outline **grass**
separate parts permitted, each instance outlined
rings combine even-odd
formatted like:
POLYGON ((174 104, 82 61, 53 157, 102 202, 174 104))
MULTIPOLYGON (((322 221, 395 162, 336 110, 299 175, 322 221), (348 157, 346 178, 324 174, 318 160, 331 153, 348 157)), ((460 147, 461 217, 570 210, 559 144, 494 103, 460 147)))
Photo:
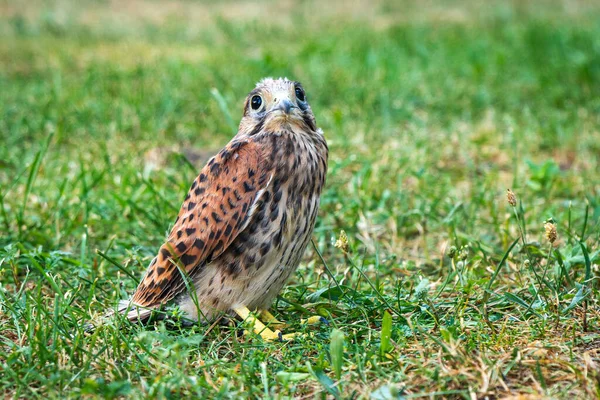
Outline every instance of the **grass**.
POLYGON ((598 272, 600 253, 600 9, 593 1, 504 3, 484 7, 477 2, 354 2, 355 9, 333 1, 316 13, 316 3, 264 3, 262 8, 237 0, 213 6, 203 2, 3 2, 0 6, 0 352, 0 389, 3 396, 18 398, 93 397, 173 398, 194 396, 217 398, 473 398, 517 396, 590 399, 600 395, 600 320, 598 272), (206 158, 226 143, 235 131, 245 93, 263 76, 287 76, 302 81, 331 148, 328 178, 312 247, 273 307, 276 317, 311 335, 291 343, 265 343, 253 337, 239 337, 237 326, 182 328, 161 323, 145 328, 114 321, 88 335, 82 327, 130 294, 167 233, 190 182, 206 158), (327 318, 330 324, 307 328, 296 321, 315 312, 327 318), (552 245, 545 236, 545 220, 553 220, 559 237, 552 245), (506 199, 507 187, 517 195, 514 208, 506 199))

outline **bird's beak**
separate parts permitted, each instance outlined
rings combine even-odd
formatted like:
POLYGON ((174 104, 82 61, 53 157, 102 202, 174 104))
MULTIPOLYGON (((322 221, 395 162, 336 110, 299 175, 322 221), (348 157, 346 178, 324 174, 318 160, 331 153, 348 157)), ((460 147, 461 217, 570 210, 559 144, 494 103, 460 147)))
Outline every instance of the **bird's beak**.
POLYGON ((273 111, 278 110, 282 111, 286 114, 290 114, 291 110, 297 107, 288 99, 287 98, 283 98, 274 106, 273 111))

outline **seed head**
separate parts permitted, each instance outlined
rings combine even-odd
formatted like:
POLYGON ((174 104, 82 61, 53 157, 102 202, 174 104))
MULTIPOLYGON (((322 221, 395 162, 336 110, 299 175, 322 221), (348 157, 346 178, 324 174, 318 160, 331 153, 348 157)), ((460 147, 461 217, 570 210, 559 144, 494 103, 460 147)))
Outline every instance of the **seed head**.
POLYGON ((342 252, 347 253, 349 249, 348 237, 347 236, 346 232, 343 230, 341 230, 339 238, 338 238, 333 246, 342 250, 342 252))
POLYGON ((516 196, 514 193, 511 189, 507 189, 507 200, 510 206, 514 207, 517 205, 517 201, 516 196))
POLYGON ((454 258, 456 256, 457 252, 457 248, 455 246, 451 246, 448 252, 448 255, 450 258, 454 258))
POLYGON ((557 239, 557 231, 556 226, 552 220, 548 220, 549 221, 546 221, 544 226, 545 228, 545 232, 546 238, 552 245, 557 239))

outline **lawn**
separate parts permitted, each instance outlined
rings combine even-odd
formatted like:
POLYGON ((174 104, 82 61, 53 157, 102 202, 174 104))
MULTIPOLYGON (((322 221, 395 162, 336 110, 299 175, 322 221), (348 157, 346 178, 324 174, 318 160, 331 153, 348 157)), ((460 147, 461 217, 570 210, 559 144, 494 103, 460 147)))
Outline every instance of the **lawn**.
POLYGON ((536 0, 531 2, 417 1, 248 2, 233 0, 211 5, 209 1, 8 1, 0 4, 0 394, 6 398, 119 397, 146 398, 345 398, 364 399, 455 398, 598 398, 600 390, 600 3, 589 1, 536 0), (171 227, 188 187, 205 161, 235 134, 246 94, 264 76, 286 76, 302 82, 330 148, 329 171, 315 232, 299 269, 273 305, 273 314, 306 335, 290 343, 265 343, 256 336, 242 334, 243 322, 234 320, 224 325, 183 327, 175 321, 142 327, 114 318, 90 334, 83 328, 132 292, 171 227), (329 323, 305 327, 299 320, 315 313, 325 317, 329 323))

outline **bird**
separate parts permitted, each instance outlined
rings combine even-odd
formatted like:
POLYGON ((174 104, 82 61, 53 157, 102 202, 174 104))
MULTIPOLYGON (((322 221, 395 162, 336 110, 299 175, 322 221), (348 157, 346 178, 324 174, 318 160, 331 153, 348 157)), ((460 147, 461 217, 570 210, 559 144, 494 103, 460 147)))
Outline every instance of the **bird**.
POLYGON ((278 330, 273 331, 258 318, 253 311, 270 321, 277 322, 269 311, 270 305, 298 266, 312 235, 326 178, 328 158, 328 147, 322 130, 318 128, 304 88, 299 82, 282 78, 263 78, 246 97, 238 132, 221 151, 209 160, 192 183, 166 241, 162 245, 130 299, 120 302, 116 311, 131 321, 147 322, 153 312, 167 305, 175 305, 188 320, 208 323, 227 313, 251 320, 255 331, 265 340, 280 340, 285 336, 278 330))

